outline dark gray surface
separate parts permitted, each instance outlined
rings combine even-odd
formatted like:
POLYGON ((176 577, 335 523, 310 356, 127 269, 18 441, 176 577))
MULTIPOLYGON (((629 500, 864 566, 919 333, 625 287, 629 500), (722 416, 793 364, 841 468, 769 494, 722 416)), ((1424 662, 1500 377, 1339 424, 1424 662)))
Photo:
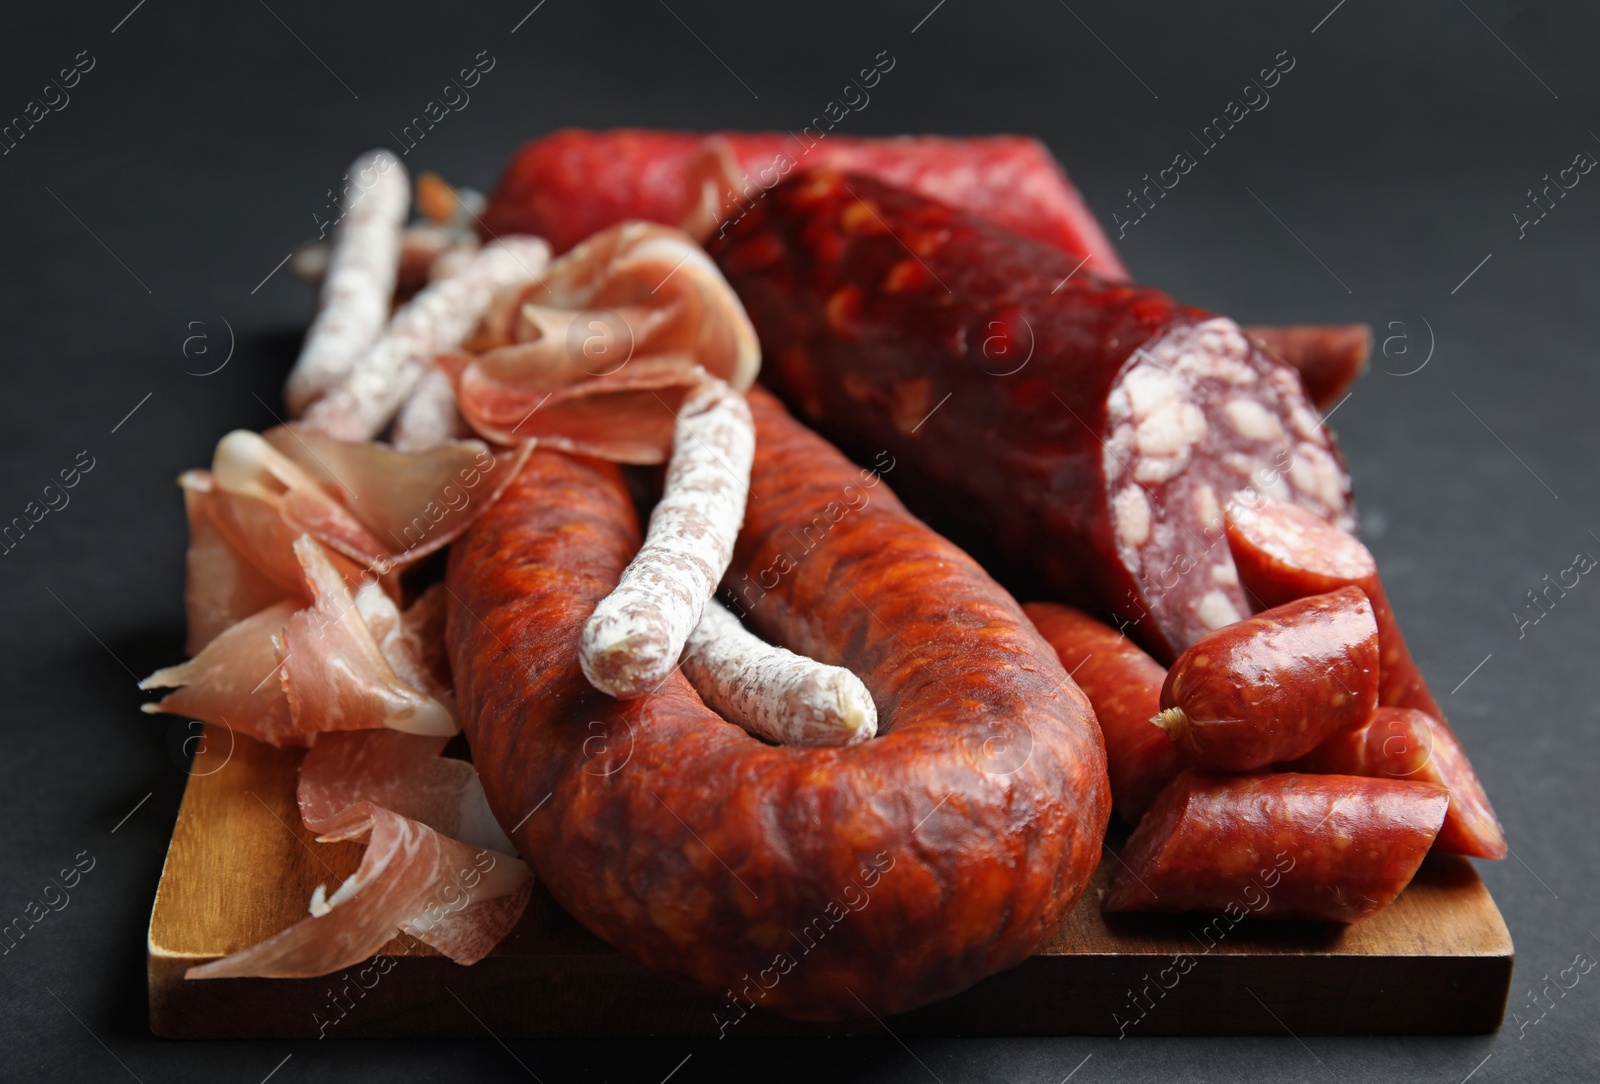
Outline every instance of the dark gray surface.
POLYGON ((1238 1080, 1435 1081, 1594 1078, 1600 1047, 1600 972, 1531 1010, 1528 992, 1584 953, 1600 958, 1593 728, 1600 719, 1600 584, 1587 577, 1521 638, 1513 614, 1583 548, 1600 556, 1594 354, 1600 173, 1588 175, 1522 240, 1513 221, 1531 187, 1585 151, 1599 156, 1594 10, 1498 0, 1345 3, 1122 6, 1095 0, 1036 0, 999 9, 971 0, 794 6, 788 11, 694 0, 597 5, 549 0, 512 33, 533 3, 392 8, 278 0, 206 5, 150 0, 119 25, 134 1, 99 0, 71 11, 14 5, 0 18, 0 115, 12 116, 83 49, 96 59, 65 105, 0 160, 0 271, 6 318, 0 521, 17 514, 84 448, 96 465, 0 566, 7 738, 0 766, 0 913, 8 922, 81 850, 96 859, 69 901, 0 960, 5 1080, 261 1081, 418 1079, 662 1080, 743 1078, 980 1081, 1238 1080), (144 1028, 143 928, 184 780, 181 725, 138 715, 134 676, 179 658, 184 527, 175 474, 203 462, 225 430, 267 427, 309 306, 308 290, 274 267, 313 227, 346 163, 417 112, 485 48, 498 64, 407 161, 486 189, 517 142, 560 124, 799 128, 884 48, 898 63, 841 132, 1032 132, 1048 140, 1106 221, 1141 175, 1163 166, 1282 49, 1297 60, 1271 97, 1130 231, 1122 247, 1137 276, 1244 321, 1406 320, 1412 344, 1437 339, 1430 362, 1410 377, 1420 354, 1382 358, 1334 417, 1357 483, 1365 525, 1416 653, 1450 712, 1505 822, 1515 858, 1481 866, 1518 945, 1514 1013, 1498 1036, 1472 1039, 1035 1040, 564 1043, 484 1042, 169 1043, 144 1028), (231 363, 206 378, 227 347, 226 319, 238 337, 231 363))

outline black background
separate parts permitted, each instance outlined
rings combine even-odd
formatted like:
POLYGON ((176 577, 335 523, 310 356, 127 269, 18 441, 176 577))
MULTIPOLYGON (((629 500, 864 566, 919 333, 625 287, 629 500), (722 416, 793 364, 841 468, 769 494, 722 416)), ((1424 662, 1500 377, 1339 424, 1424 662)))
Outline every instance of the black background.
POLYGON ((1600 945, 1593 731, 1600 718, 1600 584, 1584 579, 1543 619, 1518 631, 1528 592, 1600 547, 1594 426, 1599 174, 1588 175, 1520 239, 1530 186, 1600 146, 1593 8, 1496 0, 1287 4, 1119 5, 1100 0, 1038 0, 1001 6, 965 0, 765 6, 678 0, 599 5, 560 0, 515 5, 187 4, 126 0, 81 5, 12 6, 0 19, 0 117, 15 114, 83 49, 96 61, 70 98, 0 161, 0 296, 4 309, 0 521, 9 521, 84 449, 96 465, 0 566, 6 735, 0 762, 0 915, 12 917, 80 850, 97 859, 70 902, 0 960, 4 1079, 259 1080, 289 1055, 274 1081, 522 1079, 525 1071, 494 1041, 173 1043, 148 1035, 143 967, 145 922, 185 776, 166 721, 139 715, 135 677, 180 658, 183 521, 175 474, 203 463, 227 429, 268 427, 310 305, 310 291, 274 266, 307 235, 347 163, 418 112, 483 49, 497 66, 405 161, 486 190, 517 143, 558 125, 800 128, 885 48, 897 64, 839 132, 1037 133, 1059 154, 1104 221, 1126 204, 1124 190, 1196 144, 1190 137, 1284 49, 1296 62, 1271 96, 1120 242, 1136 276, 1246 322, 1373 321, 1389 347, 1334 418, 1356 481, 1364 526, 1411 640, 1503 816, 1515 857, 1481 867, 1517 941, 1517 978, 1506 1028, 1482 1039, 915 1040, 915 1058, 894 1040, 510 1043, 539 1079, 658 1081, 690 1054, 674 1081, 744 1078, 1060 1082, 1217 1080, 1435 1081, 1593 1078, 1600 1049, 1600 973, 1539 1012, 1526 990, 1600 945))

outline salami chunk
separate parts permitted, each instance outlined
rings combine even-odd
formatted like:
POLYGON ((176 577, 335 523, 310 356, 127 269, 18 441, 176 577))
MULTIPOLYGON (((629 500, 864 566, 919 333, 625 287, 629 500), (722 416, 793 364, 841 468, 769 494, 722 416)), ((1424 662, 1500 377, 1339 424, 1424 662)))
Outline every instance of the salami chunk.
POLYGON ((1155 289, 1113 283, 1078 270, 1068 255, 967 214, 866 177, 821 170, 777 185, 711 248, 756 325, 766 361, 762 378, 811 423, 860 459, 885 451, 896 459, 896 486, 917 513, 978 555, 1015 591, 1077 603, 1105 615, 1163 662, 1194 641, 1251 613, 1226 543, 1223 501, 1244 485, 1291 502, 1332 523, 1353 525, 1348 482, 1338 452, 1293 370, 1256 347, 1234 322, 1178 303, 1155 289))

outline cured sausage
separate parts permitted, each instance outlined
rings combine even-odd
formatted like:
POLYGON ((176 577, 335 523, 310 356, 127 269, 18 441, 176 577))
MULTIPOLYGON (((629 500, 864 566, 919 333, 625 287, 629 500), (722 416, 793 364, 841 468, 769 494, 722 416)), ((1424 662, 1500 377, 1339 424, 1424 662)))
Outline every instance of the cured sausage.
POLYGON ((1289 601, 1350 586, 1359 587, 1371 601, 1379 635, 1379 705, 1415 708, 1443 722, 1444 714, 1411 655, 1383 587, 1372 554, 1354 535, 1299 508, 1278 501, 1262 500, 1252 493, 1242 493, 1227 503, 1227 539, 1241 584, 1260 609, 1278 606, 1289 601))
POLYGON ((1096 867, 1110 806, 1102 742, 1089 704, 1014 601, 969 557, 914 519, 874 473, 857 469, 763 393, 751 391, 758 440, 748 510, 726 581, 761 585, 741 597, 751 627, 765 639, 861 676, 879 709, 880 736, 854 746, 768 746, 707 709, 679 672, 652 695, 619 702, 591 688, 576 661, 582 625, 640 545, 637 521, 619 473, 609 465, 540 449, 503 497, 451 551, 449 640, 461 716, 493 810, 559 902, 586 927, 647 967, 679 976, 727 1002, 716 1019, 724 1030, 752 1006, 817 1020, 898 1012, 941 998, 1024 959, 1057 927, 1096 867))
POLYGON ((1352 526, 1348 477, 1294 370, 1254 347, 1234 322, 1179 304, 1161 292, 1075 273, 1071 257, 966 214, 866 178, 821 170, 777 185, 710 249, 744 302, 763 344, 764 380, 820 430, 857 458, 885 448, 897 459, 896 487, 910 508, 985 562, 1014 592, 1069 601, 1106 615, 1161 661, 1250 612, 1225 541, 1222 500, 1245 484, 1289 499, 1321 517, 1352 526))
POLYGON ((1378 633, 1370 603, 1359 588, 1351 587, 1285 604, 1200 639, 1176 660, 1161 689, 1161 712, 1151 720, 1194 761, 1214 768, 1247 771, 1304 755, 1332 736, 1368 723, 1378 702, 1378 633))
POLYGON ((1490 859, 1502 859, 1507 852, 1503 830, 1471 765, 1453 732, 1440 721, 1416 709, 1379 707, 1368 725, 1338 734, 1287 767, 1293 771, 1342 774, 1421 781, 1443 786, 1450 794, 1450 807, 1435 845, 1439 850, 1490 859))
POLYGON ((1035 602, 1022 607, 1044 638, 1054 648, 1062 664, 1089 699, 1099 722, 1106 747, 1110 785, 1115 810, 1128 825, 1136 825, 1157 794, 1183 767, 1182 757, 1171 741, 1149 721, 1160 709, 1160 695, 1167 671, 1127 637, 1082 611, 1055 603, 1035 602))
POLYGON ((1300 374, 1308 396, 1319 410, 1326 410, 1337 404, 1352 384, 1367 368, 1372 342, 1371 327, 1365 324, 1327 325, 1251 326, 1244 329, 1247 335, 1273 355, 1296 369, 1300 374))
POLYGON ((1059 164, 1039 141, 1023 136, 858 138, 775 132, 717 134, 629 129, 598 131, 563 129, 525 144, 510 160, 483 214, 484 239, 520 233, 542 236, 560 253, 598 231, 633 218, 677 226, 683 218, 690 170, 711 137, 721 142, 747 179, 745 190, 734 194, 740 204, 760 203, 766 191, 788 175, 822 165, 862 173, 964 209, 1014 231, 1072 254, 1072 263, 1118 280, 1128 276, 1113 246, 1059 164))
POLYGON ((1202 911, 1224 914, 1236 921, 1249 915, 1351 922, 1369 916, 1392 902, 1411 880, 1440 829, 1450 798, 1443 789, 1428 783, 1345 776, 1284 773, 1247 776, 1219 775, 1191 769, 1183 773, 1163 792, 1123 848, 1121 866, 1104 905, 1108 911, 1202 911))

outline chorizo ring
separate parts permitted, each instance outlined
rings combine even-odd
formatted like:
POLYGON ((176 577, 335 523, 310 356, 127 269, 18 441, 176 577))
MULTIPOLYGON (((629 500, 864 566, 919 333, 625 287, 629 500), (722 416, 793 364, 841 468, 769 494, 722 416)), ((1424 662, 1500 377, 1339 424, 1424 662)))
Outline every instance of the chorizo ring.
POLYGON ((753 391, 757 444, 747 515, 726 584, 760 584, 731 594, 757 632, 822 662, 846 666, 863 678, 881 713, 880 737, 849 747, 771 746, 710 711, 677 671, 652 695, 619 702, 591 689, 576 661, 582 625, 639 545, 638 523, 618 471, 605 464, 542 450, 451 553, 449 639, 463 721, 492 809, 561 905, 588 928, 637 961, 727 1000, 729 1018, 751 1004, 810 1021, 901 1012, 949 995, 1026 958, 1059 924, 1096 867, 1110 806, 1104 749, 1089 703, 1013 600, 967 555, 913 518, 873 472, 858 469, 761 391, 753 391))

